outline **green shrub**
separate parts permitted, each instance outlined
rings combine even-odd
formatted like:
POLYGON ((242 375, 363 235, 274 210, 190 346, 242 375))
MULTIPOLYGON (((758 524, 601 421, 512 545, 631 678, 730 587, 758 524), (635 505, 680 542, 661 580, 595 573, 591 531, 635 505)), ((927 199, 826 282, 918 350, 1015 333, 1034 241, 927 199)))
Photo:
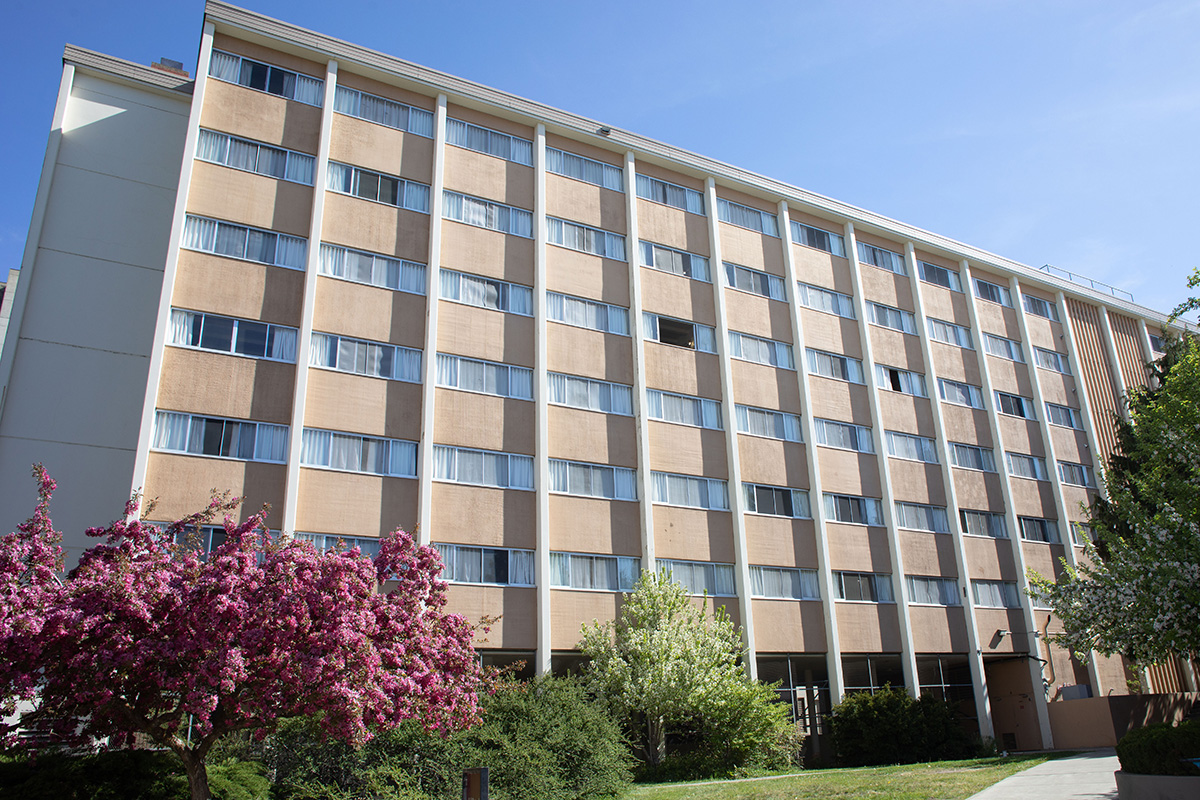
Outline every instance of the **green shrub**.
POLYGON ((977 749, 977 745, 963 727, 953 707, 942 700, 926 697, 918 701, 903 691, 889 688, 873 693, 857 693, 849 695, 832 711, 832 735, 839 762, 848 766, 857 766, 908 763, 970 757, 977 749))
POLYGON ((1126 734, 1117 745, 1117 754, 1123 771, 1138 774, 1173 775, 1200 775, 1200 770, 1182 759, 1200 758, 1200 721, 1183 721, 1177 726, 1166 723, 1160 723, 1133 730, 1126 734))

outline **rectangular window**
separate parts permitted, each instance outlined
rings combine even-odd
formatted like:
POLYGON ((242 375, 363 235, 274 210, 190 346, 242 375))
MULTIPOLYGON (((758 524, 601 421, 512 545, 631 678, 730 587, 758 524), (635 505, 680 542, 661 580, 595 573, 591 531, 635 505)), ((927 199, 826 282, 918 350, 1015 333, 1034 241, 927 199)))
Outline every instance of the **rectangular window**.
POLYGON ((704 195, 696 190, 680 186, 643 175, 636 175, 636 192, 638 197, 700 215, 705 215, 704 195))
POLYGON ((781 487, 748 483, 743 482, 742 487, 747 513, 802 519, 811 518, 811 514, 808 495, 806 491, 781 487))
POLYGON ((1035 417, 1033 399, 998 391, 996 391, 997 402, 999 413, 1032 420, 1037 418, 1035 417))
POLYGON ((434 117, 432 112, 338 85, 335 90, 335 111, 344 114, 396 129, 431 138, 433 137, 434 117))
POLYGON ((548 402, 552 404, 586 410, 625 415, 632 415, 632 388, 627 385, 612 383, 559 373, 552 372, 548 374, 548 402))
POLYGON ((881 573, 869 573, 834 571, 833 576, 837 599, 841 600, 884 603, 894 602, 894 598, 890 575, 881 573))
POLYGON ((443 195, 443 218, 478 227, 526 238, 532 238, 532 215, 530 211, 493 202, 455 192, 445 191, 443 195))
POLYGON ((1019 363, 1025 363, 1020 343, 1016 341, 988 333, 983 333, 984 350, 989 354, 1019 363))
POLYGON ((303 466, 407 478, 417 478, 417 442, 373 437, 327 430, 305 428, 303 432, 300 461, 303 466))
POLYGON ((722 430, 720 401, 703 398, 670 393, 648 388, 647 395, 648 415, 650 419, 716 430, 722 430))
MULTIPOLYGON (((317 534, 296 531, 294 535, 296 539, 309 542, 318 552, 323 553, 331 551, 342 552, 358 548, 363 555, 373 558, 378 555, 380 547, 380 539, 376 537, 352 537, 333 534, 317 534)), ((224 538, 225 531, 223 527, 218 529, 224 538)))
POLYGON ((642 240, 640 244, 641 264, 645 267, 706 282, 711 282, 708 259, 705 257, 667 247, 642 240))
POLYGON ((245 171, 311 186, 313 182, 315 160, 313 156, 205 129, 200 129, 195 158, 245 171))
POLYGON ((714 510, 729 510, 727 482, 722 480, 654 471, 652 475, 653 489, 653 502, 662 504, 714 510))
POLYGON ((751 596, 757 598, 803 600, 821 600, 817 570, 756 566, 750 566, 751 596))
POLYGON ((553 292, 547 292, 547 311, 549 320, 587 329, 629 336, 628 310, 622 307, 553 292))
POLYGON ((876 378, 881 389, 922 397, 928 397, 924 375, 907 370, 876 364, 876 378))
POLYGON ((1083 547, 1086 543, 1094 543, 1098 541, 1098 536, 1092 525, 1085 523, 1076 521, 1068 523, 1070 528, 1074 545, 1083 547))
POLYGON ((849 319, 856 319, 853 301, 851 296, 808 284, 798 282, 798 300, 801 305, 811 309, 837 315, 849 319))
POLYGON ((901 275, 907 275, 903 256, 895 252, 858 241, 857 246, 859 261, 901 275))
POLYGON ((793 220, 790 225, 792 239, 794 243, 821 250, 842 257, 846 256, 844 241, 844 237, 840 234, 809 226, 793 220))
POLYGON ((1036 365, 1041 368, 1046 369, 1068 375, 1071 374, 1067 355, 1037 347, 1033 347, 1036 365))
POLYGON ((1025 294, 1023 297, 1024 308, 1027 313, 1039 316, 1058 322, 1059 318, 1056 305, 1041 298, 1025 294))
POLYGON ((986 537, 1001 539, 1008 538, 1004 514, 964 509, 959 511, 963 534, 986 537))
POLYGON ((211 254, 301 270, 306 269, 307 241, 302 238, 196 216, 186 215, 181 247, 211 254))
POLYGON ((532 316, 532 291, 529 287, 443 269, 440 272, 441 298, 477 307, 528 316, 532 316))
POLYGON ((971 334, 968 328, 932 318, 927 318, 927 325, 929 337, 933 340, 967 349, 973 349, 971 334))
POLYGON ((731 288, 776 300, 786 302, 786 286, 782 278, 771 274, 727 262, 724 262, 725 271, 728 284, 731 288))
POLYGON ((665 559, 658 559, 657 564, 660 572, 669 576, 670 580, 681 585, 692 595, 723 596, 736 596, 736 589, 733 565, 716 563, 665 559))
POLYGON ((941 286, 954 291, 962 291, 961 279, 958 272, 926 262, 920 261, 918 265, 920 279, 925 282, 941 286))
POLYGON ((442 579, 453 583, 484 584, 518 586, 535 586, 535 552, 530 550, 480 547, 452 544, 434 543, 444 565, 442 579))
POLYGON ((1080 430, 1082 430, 1082 419, 1079 411, 1070 407, 1047 402, 1046 405, 1048 422, 1053 425, 1080 430))
POLYGON ((1165 354, 1167 346, 1165 338, 1161 336, 1152 334, 1148 334, 1151 350, 1156 353, 1165 354))
POLYGON ((569 249, 606 258, 622 261, 627 261, 625 238, 623 235, 553 217, 546 217, 548 242, 569 249))
POLYGON ((984 408, 982 392, 979 387, 942 378, 938 378, 939 393, 942 400, 949 403, 980 409, 984 408))
POLYGON ((1019 597, 1016 582, 985 580, 972 580, 972 586, 975 604, 982 607, 1003 608, 1015 609, 1020 607, 1019 597))
POLYGON ((584 157, 551 147, 546 147, 546 168, 548 172, 623 193, 623 171, 621 167, 584 157))
POLYGON ((640 559, 633 557, 591 555, 560 552, 550 552, 550 585, 555 588, 565 588, 620 592, 627 592, 632 590, 640 572, 640 559))
POLYGON ((738 433, 796 442, 802 442, 801 425, 798 415, 772 410, 752 407, 739 404, 735 406, 735 414, 738 433))
POLYGON ((329 244, 321 243, 319 273, 353 282, 421 295, 426 294, 426 265, 419 263, 329 244))
POLYGON ((1095 483, 1091 467, 1087 465, 1062 461, 1057 461, 1057 467, 1059 476, 1062 483, 1075 486, 1088 487, 1094 487, 1095 483))
POLYGON ((709 353, 716 353, 715 329, 711 327, 647 312, 643 312, 643 324, 644 336, 648 340, 709 353))
POLYGON ((721 221, 775 237, 779 236, 777 219, 775 215, 726 200, 718 197, 718 217, 721 221))
POLYGON ((867 316, 869 322, 878 326, 892 329, 914 335, 916 334, 914 315, 910 312, 874 302, 868 302, 866 306, 867 316))
POLYGON ((422 381, 422 350, 328 334, 313 331, 311 339, 310 365, 355 374, 416 383, 422 381))
POLYGON ((827 519, 834 522, 875 526, 883 525, 881 500, 874 498, 823 493, 824 512, 827 519))
POLYGON ((906 576, 906 583, 911 603, 920 605, 959 606, 961 602, 957 580, 951 578, 906 576))
POLYGON ((870 427, 818 418, 814 420, 815 426, 815 436, 818 444, 831 447, 865 453, 874 453, 874 448, 870 427))
POLYGON ((532 144, 530 140, 514 136, 452 118, 447 118, 447 143, 459 147, 527 166, 532 166, 532 144))
POLYGON ((221 51, 213 50, 211 55, 209 75, 217 79, 318 107, 323 105, 324 81, 319 79, 221 51))
POLYGON ((249 461, 285 463, 287 455, 288 426, 202 416, 160 410, 156 411, 152 448, 161 451, 221 457, 249 461))
POLYGON ((935 439, 893 431, 886 431, 886 442, 889 455, 897 458, 933 464, 939 463, 935 439))
POLYGON ((446 354, 437 353, 437 386, 503 397, 533 400, 533 371, 528 368, 446 354))
POLYGON ((992 472, 996 471, 993 451, 976 445, 950 442, 950 459, 953 466, 960 468, 992 472))
POLYGON ((1051 519, 1028 517, 1018 517, 1018 523, 1021 533, 1021 539, 1056 544, 1060 542, 1056 521, 1051 519))
POLYGON ((753 336, 729 330, 730 357, 736 359, 788 369, 795 369, 795 363, 791 344, 753 336))
POLYGON ((863 366, 860 360, 846 356, 810 349, 806 349, 807 358, 809 369, 812 374, 843 381, 860 384, 864 382, 863 366))
POLYGON ((295 328, 172 308, 169 332, 170 339, 169 343, 173 345, 294 363, 296 356, 297 332, 295 328))
POLYGON ((1012 476, 1044 481, 1049 479, 1044 459, 1036 456, 1007 452, 1006 457, 1009 471, 1012 476))
POLYGON ((637 497, 635 470, 626 468, 555 459, 549 459, 550 492, 583 497, 636 501, 637 497))
POLYGON ((433 479, 437 480, 471 485, 529 490, 534 490, 534 464, 532 456, 441 445, 434 445, 434 470, 433 479))
POLYGON ((429 213, 430 186, 424 184, 385 174, 367 170, 330 160, 328 167, 326 188, 331 191, 422 213, 429 213))
POLYGON ((1011 307, 1011 297, 1008 288, 986 281, 980 278, 974 278, 975 293, 978 298, 1007 307, 1011 307))
POLYGON ((949 527, 947 513, 945 507, 897 501, 894 503, 897 527, 906 529, 940 533, 949 533, 949 527))

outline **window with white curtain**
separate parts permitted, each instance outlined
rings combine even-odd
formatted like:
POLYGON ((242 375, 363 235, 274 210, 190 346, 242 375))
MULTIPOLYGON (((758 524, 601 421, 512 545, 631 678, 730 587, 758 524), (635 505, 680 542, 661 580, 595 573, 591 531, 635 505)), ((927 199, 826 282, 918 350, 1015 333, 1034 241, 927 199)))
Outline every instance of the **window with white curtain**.
POLYGON ((723 480, 652 471, 653 502, 662 504, 714 510, 729 510, 727 482, 723 480))
POLYGON ((699 191, 643 175, 636 175, 636 191, 638 197, 684 210, 699 215, 705 215, 704 195, 699 191))
POLYGON ((634 469, 558 459, 549 459, 550 492, 583 497, 637 501, 636 481, 636 473, 634 469))
POLYGON ((1026 312, 1038 316, 1057 322, 1059 319, 1057 308, 1055 304, 1035 296, 1025 294, 1023 297, 1023 304, 1026 312))
POLYGON ((866 302, 867 320, 874 325, 899 331, 909 334, 916 335, 915 318, 912 312, 873 302, 866 302))
POLYGON ((641 240, 639 246, 642 266, 677 275, 705 282, 711 282, 708 257, 706 257, 641 240))
POLYGON ((529 490, 534 490, 534 462, 531 456, 442 445, 434 445, 434 480, 472 485, 529 490))
POLYGON ((849 319, 856 319, 852 296, 801 282, 797 282, 798 294, 798 302, 805 307, 815 310, 833 314, 849 319))
POLYGON ((922 605, 955 606, 962 605, 957 580, 952 578, 913 576, 906 576, 906 581, 910 603, 922 605))
POLYGON ((527 400, 533 400, 533 370, 526 368, 442 353, 437 353, 437 386, 477 393, 527 400))
POLYGON ((324 90, 324 80, 218 50, 212 50, 209 75, 217 79, 318 107, 323 106, 324 90))
POLYGON ((998 357, 1020 363, 1024 363, 1020 342, 988 333, 983 333, 984 349, 987 353, 998 357))
POLYGON ((824 493, 823 498, 824 512, 827 519, 835 522, 876 526, 883 525, 882 507, 880 499, 865 497, 824 493))
POLYGON ((889 455, 897 458, 933 464, 939 463, 935 439, 894 431, 886 431, 886 443, 889 455))
POLYGON ((949 533, 949 526, 946 508, 932 505, 895 501, 894 506, 895 510, 897 527, 906 529, 940 533, 949 533))
POLYGON ((876 364, 876 374, 878 385, 882 389, 920 397, 928 397, 924 375, 922 374, 899 368, 876 364))
POLYGON ((380 548, 380 539, 376 537, 353 537, 334 534, 321 534, 302 532, 297 531, 293 534, 295 539, 311 543, 317 551, 323 553, 331 551, 338 552, 344 552, 358 548, 362 555, 373 558, 378 555, 380 548))
POLYGON ((640 559, 635 557, 594 555, 551 551, 550 556, 550 585, 555 588, 564 588, 619 592, 631 592, 640 574, 640 559))
POLYGON ((758 566, 750 565, 751 597, 770 599, 820 600, 820 590, 817 570, 758 566))
POLYGON ((799 415, 773 410, 740 405, 735 405, 735 415, 738 433, 796 442, 803 441, 799 415))
POLYGON ((1002 414, 1029 419, 1035 419, 1033 399, 1003 392, 996 390, 998 411, 1002 414))
POLYGON ((1165 354, 1167 350, 1167 339, 1162 336, 1153 334, 1148 334, 1151 350, 1156 353, 1165 354))
POLYGON ((1017 518, 1022 540, 1035 541, 1056 544, 1060 542, 1056 520, 1021 516, 1017 518))
POLYGON ((288 426, 212 417, 176 412, 157 410, 151 448, 161 451, 221 457, 249 461, 285 463, 287 455, 288 426))
POLYGON ((982 391, 979 387, 942 378, 938 379, 940 397, 944 402, 980 409, 984 407, 982 391))
POLYGON ((961 509, 959 513, 962 526, 963 533, 967 535, 995 538, 1008 538, 1005 518, 1003 514, 984 511, 961 509))
POLYGON ((348 373, 408 382, 419 383, 422 379, 422 350, 358 339, 313 331, 311 342, 310 365, 348 373))
POLYGON ((335 90, 334 110, 340 113, 429 138, 433 137, 434 117, 433 112, 338 85, 335 90))
POLYGON ((624 192, 622 167, 591 159, 548 146, 545 150, 547 172, 570 178, 619 192, 624 192))
POLYGON ((811 513, 808 494, 805 490, 743 482, 742 487, 747 512, 765 515, 802 519, 811 518, 811 513))
POLYGON ((586 410, 632 416, 632 387, 622 384, 600 381, 561 373, 549 372, 548 377, 548 402, 552 404, 586 410))
POLYGON ((530 550, 482 547, 456 544, 434 543, 444 565, 441 579, 455 583, 482 584, 516 586, 535 586, 535 552, 530 550))
POLYGON ((196 158, 202 160, 231 167, 236 169, 307 185, 313 185, 315 162, 314 156, 285 149, 205 129, 200 129, 197 145, 196 158))
POLYGON ((547 314, 549 320, 577 327, 629 336, 629 323, 628 312, 626 308, 554 292, 547 292, 547 314))
POLYGON ((527 166, 532 166, 532 141, 452 118, 447 118, 447 144, 453 145, 527 166))
POLYGON ((973 349, 972 339, 970 330, 965 327, 929 317, 927 323, 929 337, 933 340, 952 345, 965 349, 973 349))
POLYGON ((981 299, 1004 306, 1011 307, 1011 297, 1008 288, 990 282, 979 278, 975 278, 974 283, 976 296, 981 299))
POLYGON ((302 437, 300 462, 302 466, 396 477, 417 478, 417 443, 412 441, 373 437, 336 431, 311 428, 304 428, 302 437))
POLYGON ((307 241, 302 238, 192 215, 186 215, 181 247, 211 254, 301 270, 306 269, 307 241))
POLYGON ((296 356, 297 329, 291 327, 172 308, 169 332, 169 343, 173 345, 294 363, 296 356))
POLYGON ((1009 471, 1012 476, 1044 481, 1049 479, 1044 458, 1026 454, 1007 452, 1006 457, 1009 471))
POLYGON ((331 191, 422 213, 429 213, 430 189, 428 185, 330 160, 328 167, 326 188, 331 191))
POLYGON ((451 191, 443 191, 443 218, 478 227, 532 239, 532 213, 527 210, 509 206, 451 191))
POLYGON ((971 580, 975 603, 979 607, 1004 608, 1016 609, 1020 607, 1019 597, 1016 582, 984 580, 971 580))
POLYGON ((961 278, 958 272, 923 261, 919 261, 918 265, 920 279, 925 282, 941 286, 957 292, 962 292, 961 278))
POLYGON ((858 240, 857 247, 859 260, 864 263, 901 275, 907 274, 905 269, 904 258, 901 254, 879 247, 870 245, 858 240))
POLYGON ((1092 469, 1088 465, 1063 461, 1057 461, 1057 467, 1059 476, 1062 483, 1075 486, 1088 487, 1095 486, 1092 469))
POLYGON ((690 595, 724 596, 731 597, 736 595, 736 589, 733 564, 728 564, 668 559, 657 559, 657 567, 659 572, 669 577, 671 581, 681 585, 690 595))
POLYGON ((786 286, 783 279, 772 274, 724 261, 727 282, 730 287, 740 291, 755 294, 775 300, 786 302, 786 286))
POLYGON ((795 369, 794 353, 790 344, 770 339, 762 338, 730 330, 729 334, 730 354, 731 358, 787 369, 795 369))
POLYGON ((419 263, 329 244, 323 242, 320 246, 320 274, 345 280, 424 296, 426 292, 426 265, 419 263))
POLYGON ((833 572, 835 590, 839 600, 884 603, 894 602, 894 597, 890 574, 840 571, 833 572))
POLYGON ((824 377, 860 384, 864 383, 864 374, 861 360, 846 356, 807 348, 806 353, 810 373, 824 377))
POLYGON ((824 446, 866 453, 875 453, 871 430, 869 427, 831 420, 814 418, 816 443, 824 446))
POLYGON ((648 340, 679 347, 683 347, 701 352, 716 353, 715 328, 708 326, 643 311, 643 328, 644 336, 648 340))
POLYGON ((775 214, 748 207, 728 200, 718 198, 718 219, 724 222, 755 231, 774 237, 779 237, 778 222, 775 214))
POLYGON ((1046 405, 1048 422, 1053 425, 1080 430, 1082 429, 1082 418, 1079 411, 1070 407, 1047 402, 1046 405))
POLYGON ((671 393, 649 388, 647 395, 648 415, 650 419, 716 430, 722 430, 721 407, 719 401, 710 399, 671 393))
POLYGON ((1038 367, 1068 375, 1071 374, 1067 355, 1035 346, 1033 349, 1035 362, 1038 367))
POLYGON ((440 272, 440 295, 442 299, 450 300, 472 306, 532 317, 532 288, 525 286, 455 271, 443 269, 440 272))
POLYGON ((546 221, 548 242, 571 250, 621 261, 627 261, 626 241, 624 235, 554 217, 547 216, 546 221))
POLYGON ((1069 523, 1073 544, 1077 546, 1085 546, 1086 543, 1096 543, 1098 540, 1098 536, 1094 528, 1089 524, 1083 522, 1075 521, 1069 523))
POLYGON ((990 472, 996 472, 993 450, 976 445, 961 443, 949 442, 951 463, 954 467, 990 472))
POLYGON ((845 257, 844 237, 840 234, 831 232, 792 220, 790 226, 792 239, 794 243, 821 250, 837 256, 845 257))

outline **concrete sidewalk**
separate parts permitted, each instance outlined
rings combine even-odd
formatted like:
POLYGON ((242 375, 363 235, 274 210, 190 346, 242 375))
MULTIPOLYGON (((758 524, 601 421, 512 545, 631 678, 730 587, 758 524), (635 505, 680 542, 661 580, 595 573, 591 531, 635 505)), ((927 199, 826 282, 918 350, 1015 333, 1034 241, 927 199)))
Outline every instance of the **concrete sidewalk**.
POLYGON ((1054 759, 1015 774, 972 796, 969 800, 1115 800, 1118 796, 1114 774, 1120 767, 1114 749, 1107 748, 1082 753, 1071 757, 1054 759))

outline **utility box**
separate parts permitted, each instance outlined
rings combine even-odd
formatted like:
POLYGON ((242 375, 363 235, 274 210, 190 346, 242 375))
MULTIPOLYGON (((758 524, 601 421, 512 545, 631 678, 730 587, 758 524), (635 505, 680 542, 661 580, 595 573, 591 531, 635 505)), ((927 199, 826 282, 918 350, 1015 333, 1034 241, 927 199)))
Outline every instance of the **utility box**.
POLYGON ((464 770, 462 781, 462 800, 488 800, 489 794, 488 786, 489 782, 487 767, 464 770))

